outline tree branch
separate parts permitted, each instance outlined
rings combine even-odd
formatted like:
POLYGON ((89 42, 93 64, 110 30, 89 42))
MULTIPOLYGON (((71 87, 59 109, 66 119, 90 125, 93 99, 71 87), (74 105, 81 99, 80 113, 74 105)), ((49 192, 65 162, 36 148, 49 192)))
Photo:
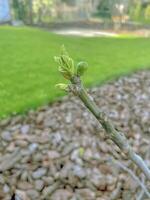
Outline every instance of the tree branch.
POLYGON ((148 190, 142 181, 136 176, 132 170, 128 169, 125 165, 120 162, 116 161, 117 160, 112 159, 112 163, 113 162, 119 167, 130 174, 130 175, 138 184, 142 189, 147 196, 148 197, 150 198, 150 194, 148 190))
POLYGON ((72 92, 79 97, 84 104, 95 117, 105 130, 110 139, 121 149, 124 154, 138 166, 145 175, 148 180, 150 180, 150 170, 141 157, 134 152, 132 148, 129 144, 127 139, 123 133, 116 130, 113 124, 108 118, 105 113, 101 111, 90 96, 89 96, 84 87, 79 76, 75 76, 71 79, 71 83, 72 83, 69 87, 72 92))
POLYGON ((63 45, 61 52, 61 56, 55 57, 55 61, 59 64, 59 68, 58 69, 59 71, 65 79, 70 80, 71 84, 72 85, 62 84, 57 84, 57 87, 65 91, 70 91, 72 92, 79 97, 84 104, 95 117, 105 130, 110 139, 116 144, 127 157, 129 159, 133 161, 141 170, 145 175, 148 180, 150 180, 150 170, 141 157, 135 153, 129 144, 127 139, 123 133, 118 131, 114 126, 112 122, 110 121, 105 113, 100 110, 93 100, 88 94, 85 89, 82 83, 80 77, 85 74, 84 73, 87 68, 87 63, 83 62, 79 62, 76 67, 74 61, 70 56, 63 45))

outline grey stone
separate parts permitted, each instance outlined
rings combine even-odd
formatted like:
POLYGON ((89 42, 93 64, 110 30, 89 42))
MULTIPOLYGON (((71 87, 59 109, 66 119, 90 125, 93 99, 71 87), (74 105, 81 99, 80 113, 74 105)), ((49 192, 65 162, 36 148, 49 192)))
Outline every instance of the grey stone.
POLYGON ((41 191, 44 186, 44 181, 42 180, 36 180, 35 183, 35 189, 39 191, 41 191))
POLYGON ((33 188, 33 185, 30 183, 26 181, 22 181, 17 184, 17 185, 19 189, 24 190, 28 190, 33 188))
POLYGON ((72 192, 64 189, 60 189, 56 190, 53 194, 52 193, 51 200, 70 200, 71 197, 72 199, 73 193, 72 192))
POLYGON ((39 162, 43 160, 43 154, 42 156, 41 152, 37 153, 35 153, 33 159, 35 162, 39 162))
POLYGON ((76 192, 77 193, 79 194, 80 198, 82 198, 88 200, 95 200, 96 197, 94 192, 89 189, 85 188, 81 189, 77 189, 76 192))
POLYGON ((56 159, 60 157, 60 155, 57 151, 51 150, 50 150, 46 153, 48 154, 48 158, 51 159, 56 159))
POLYGON ((29 200, 29 198, 27 196, 26 191, 21 190, 17 189, 15 192, 16 196, 15 197, 16 199, 14 200, 29 200))
POLYGON ((23 134, 27 134, 29 132, 30 126, 28 125, 23 125, 21 128, 21 133, 23 134))
POLYGON ((32 173, 32 177, 35 179, 38 179, 45 175, 47 171, 47 169, 43 168, 38 168, 37 170, 32 173))
POLYGON ((15 141, 16 146, 23 147, 23 148, 27 146, 28 145, 27 141, 20 140, 16 140, 18 141, 15 141))
POLYGON ((64 119, 66 119, 66 123, 70 124, 72 121, 72 114, 73 113, 69 112, 66 114, 66 118, 64 119))
POLYGON ((93 155, 92 151, 89 147, 88 149, 86 149, 84 153, 83 158, 88 161, 92 159, 93 155))
POLYGON ((45 177, 47 176, 43 176, 42 179, 44 181, 46 185, 50 185, 53 184, 54 180, 53 177, 49 176, 45 177))
POLYGON ((5 131, 1 133, 1 135, 2 139, 8 142, 12 140, 12 136, 11 132, 7 131, 5 131))
POLYGON ((81 178, 82 178, 86 177, 86 173, 85 170, 87 169, 84 169, 78 165, 73 165, 73 174, 78 177, 81 178))
POLYGON ((16 146, 15 147, 15 142, 12 142, 8 144, 7 149, 8 152, 13 152, 15 150, 16 146))
POLYGON ((26 192, 29 198, 33 200, 37 199, 38 197, 39 199, 39 194, 36 190, 32 189, 31 190, 27 190, 26 192))
POLYGON ((31 154, 35 152, 37 150, 38 146, 38 144, 37 143, 33 143, 29 145, 29 150, 31 154))
POLYGON ((21 157, 20 149, 16 149, 16 151, 12 152, 14 153, 3 155, 5 156, 1 157, 0 162, 0 171, 5 171, 10 169, 14 167, 15 164, 16 166, 16 163, 20 161, 21 157))
POLYGON ((37 117, 36 122, 38 124, 42 123, 44 119, 44 113, 42 112, 40 112, 37 117))
POLYGON ((3 192, 5 193, 9 193, 10 189, 10 188, 6 183, 3 187, 3 192))

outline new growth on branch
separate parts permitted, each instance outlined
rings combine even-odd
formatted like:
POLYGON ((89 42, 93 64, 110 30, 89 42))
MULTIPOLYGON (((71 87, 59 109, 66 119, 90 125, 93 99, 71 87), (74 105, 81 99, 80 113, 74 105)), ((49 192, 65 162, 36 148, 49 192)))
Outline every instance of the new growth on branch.
POLYGON ((85 62, 79 62, 76 66, 74 62, 74 61, 69 55, 65 49, 64 45, 61 50, 61 52, 60 56, 55 57, 55 61, 57 62, 59 66, 58 69, 59 71, 65 79, 69 80, 71 82, 68 84, 60 83, 55 86, 60 89, 68 92, 72 92, 72 93, 80 98, 80 99, 88 109, 95 117, 102 126, 104 129, 109 138, 117 145, 128 159, 132 160, 145 175, 148 180, 150 180, 150 169, 140 155, 136 154, 133 150, 125 136, 125 134, 120 131, 118 131, 105 113, 100 109, 89 95, 84 87, 80 77, 84 75, 85 71, 87 70, 88 64, 85 62))
MULTIPOLYGON (((83 76, 85 71, 87 70, 88 66, 89 65, 85 62, 83 61, 79 62, 76 66, 74 62, 74 61, 69 55, 64 46, 64 44, 61 49, 61 52, 60 56, 56 56, 54 57, 55 61, 59 64, 58 70, 62 75, 65 79, 72 81, 75 77, 79 77, 83 76)), ((65 91, 69 91, 69 85, 67 84, 60 83, 55 86, 60 89, 65 91)))

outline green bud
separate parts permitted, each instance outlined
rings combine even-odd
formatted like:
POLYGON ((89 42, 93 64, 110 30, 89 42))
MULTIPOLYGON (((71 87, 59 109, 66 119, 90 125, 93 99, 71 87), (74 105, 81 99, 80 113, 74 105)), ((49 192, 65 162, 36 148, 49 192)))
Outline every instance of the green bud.
POLYGON ((57 88, 64 91, 68 91, 68 85, 66 84, 61 83, 59 84, 54 85, 57 87, 55 88, 57 88))
POLYGON ((88 68, 88 64, 86 62, 82 61, 78 63, 77 66, 77 74, 78 76, 82 76, 87 69, 88 68))

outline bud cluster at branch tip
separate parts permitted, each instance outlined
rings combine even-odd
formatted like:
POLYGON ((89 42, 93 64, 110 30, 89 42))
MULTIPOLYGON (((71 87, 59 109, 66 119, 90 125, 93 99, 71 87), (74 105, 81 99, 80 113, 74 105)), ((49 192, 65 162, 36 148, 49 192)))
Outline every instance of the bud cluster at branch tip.
MULTIPOLYGON (((80 62, 75 66, 74 61, 69 55, 64 46, 64 44, 61 49, 61 52, 59 56, 56 56, 54 57, 55 61, 59 64, 58 69, 58 70, 62 75, 64 78, 71 81, 72 78, 76 76, 79 77, 84 75, 84 73, 87 69, 88 65, 87 63, 82 61, 80 62)), ((60 83, 61 84, 57 84, 56 87, 62 90, 68 91, 68 85, 60 83)))
POLYGON ((64 46, 62 46, 61 52, 60 56, 58 56, 54 57, 55 61, 59 64, 59 69, 58 67, 59 72, 63 75, 64 78, 69 80, 74 76, 75 72, 74 62, 72 58, 68 55, 67 51, 66 51, 64 46))

